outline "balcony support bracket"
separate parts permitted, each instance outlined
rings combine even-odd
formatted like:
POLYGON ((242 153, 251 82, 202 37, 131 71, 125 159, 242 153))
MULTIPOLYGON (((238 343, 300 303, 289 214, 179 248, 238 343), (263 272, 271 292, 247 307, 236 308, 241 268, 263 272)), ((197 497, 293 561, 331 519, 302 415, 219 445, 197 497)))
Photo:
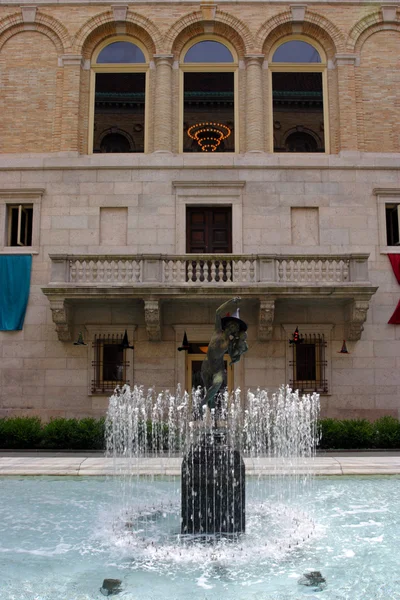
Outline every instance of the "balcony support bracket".
POLYGON ((65 342, 71 341, 72 337, 71 331, 70 312, 69 307, 64 298, 48 296, 50 303, 50 307, 52 314, 52 319, 54 323, 57 334, 60 341, 65 342))
POLYGON ((369 307, 369 298, 354 298, 350 305, 349 310, 349 318, 346 324, 346 339, 350 341, 358 341, 361 339, 361 335, 364 328, 364 324, 366 320, 369 307))
POLYGON ((161 304, 159 299, 155 300, 151 299, 149 300, 145 300, 144 303, 145 323, 149 341, 161 341, 161 304))
POLYGON ((259 341, 270 341, 272 338, 275 307, 275 298, 261 298, 260 301, 259 314, 258 337, 259 341))

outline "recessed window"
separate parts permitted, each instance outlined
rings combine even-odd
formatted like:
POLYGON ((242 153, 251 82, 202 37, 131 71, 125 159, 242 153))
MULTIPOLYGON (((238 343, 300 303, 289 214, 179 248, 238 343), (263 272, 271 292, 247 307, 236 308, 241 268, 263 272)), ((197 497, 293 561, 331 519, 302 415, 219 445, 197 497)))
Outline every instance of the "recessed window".
POLYGON ((385 208, 386 214, 386 222, 387 244, 389 246, 400 246, 399 224, 400 226, 400 204, 386 204, 385 208))
POLYGON ((91 393, 112 393, 117 386, 121 386, 127 383, 131 383, 127 379, 127 373, 130 365, 126 358, 126 351, 122 347, 123 334, 119 335, 103 334, 105 335, 95 335, 93 343, 92 380, 91 393))
POLYGON ((318 51, 310 44, 306 42, 298 40, 291 40, 280 45, 273 55, 273 62, 277 63, 321 63, 321 58, 318 51))
POLYGON ((8 246, 32 246, 33 205, 24 205, 20 204, 18 205, 8 205, 8 246))
POLYGON ((272 58, 271 71, 273 139, 273 152, 324 152, 326 147, 324 104, 326 99, 325 86, 325 71, 326 65, 322 61, 320 52, 312 45, 304 41, 298 40, 290 40, 281 44, 275 51, 272 58))
POLYGON ((125 64, 138 63, 146 63, 145 57, 141 49, 136 45, 130 42, 124 41, 119 41, 110 44, 103 49, 99 54, 97 58, 97 64, 102 64, 109 63, 116 64, 121 63, 125 64))
POLYGON ((92 61, 92 68, 94 72, 93 109, 92 147, 94 153, 128 153, 145 151, 145 120, 146 90, 146 72, 148 67, 144 53, 138 45, 127 41, 116 41, 104 47, 92 61))
POLYGON ((222 43, 211 40, 205 40, 192 45, 184 56, 182 68, 183 84, 183 139, 182 148, 184 152, 235 152, 235 83, 237 64, 230 49, 222 43))
POLYGON ((325 351, 327 344, 323 334, 307 334, 303 336, 303 342, 290 344, 290 350, 293 354, 289 364, 291 371, 290 385, 293 389, 297 389, 303 393, 313 392, 328 393, 328 383, 326 377, 326 372, 327 362, 325 356, 325 351))
POLYGON ((186 63, 233 63, 234 61, 232 54, 228 48, 221 43, 216 41, 206 40, 195 44, 188 50, 183 61, 186 63))

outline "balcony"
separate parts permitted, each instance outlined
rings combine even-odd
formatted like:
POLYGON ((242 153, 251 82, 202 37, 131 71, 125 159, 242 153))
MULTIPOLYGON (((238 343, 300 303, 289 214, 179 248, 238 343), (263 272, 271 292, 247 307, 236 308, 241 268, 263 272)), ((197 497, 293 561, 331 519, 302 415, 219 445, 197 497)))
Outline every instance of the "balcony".
MULTIPOLYGON (((371 297, 377 289, 368 280, 368 254, 327 255, 198 255, 194 254, 176 255, 51 255, 51 281, 43 291, 50 300, 53 317, 60 335, 69 337, 67 308, 74 300, 96 298, 139 298, 144 300, 145 310, 158 318, 162 298, 194 298, 207 296, 213 298, 234 295, 260 299, 259 339, 268 339, 271 333, 275 302, 280 298, 331 297, 352 300, 354 317, 349 322, 360 322, 351 328, 348 339, 359 339, 371 297)), ((160 335, 160 330, 156 328, 155 334, 150 334, 150 339, 157 339, 160 335)))

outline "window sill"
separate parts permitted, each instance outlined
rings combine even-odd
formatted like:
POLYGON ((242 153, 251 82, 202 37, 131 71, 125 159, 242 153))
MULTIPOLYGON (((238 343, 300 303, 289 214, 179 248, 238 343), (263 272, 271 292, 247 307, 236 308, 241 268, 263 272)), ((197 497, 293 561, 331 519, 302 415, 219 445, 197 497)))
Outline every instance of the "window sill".
POLYGON ((400 254, 400 245, 395 245, 397 246, 384 246, 380 248, 380 254, 400 254))
POLYGON ((0 254, 15 255, 23 254, 24 255, 38 255, 39 253, 39 248, 37 247, 24 247, 4 246, 4 247, 0 249, 0 254))

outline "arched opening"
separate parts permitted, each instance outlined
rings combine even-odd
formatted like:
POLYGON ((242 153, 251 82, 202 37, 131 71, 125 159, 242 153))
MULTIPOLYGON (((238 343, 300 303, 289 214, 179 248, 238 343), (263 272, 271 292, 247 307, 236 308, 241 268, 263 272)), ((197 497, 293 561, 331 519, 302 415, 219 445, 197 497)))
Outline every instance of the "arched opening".
POLYGON ((93 124, 91 128, 92 141, 90 147, 94 153, 111 152, 127 153, 132 152, 144 152, 146 145, 145 133, 146 103, 146 80, 148 65, 144 50, 139 45, 129 39, 120 39, 104 44, 97 49, 92 59, 92 81, 93 97, 92 102, 93 124), (111 131, 105 136, 104 131, 111 131))
POLYGON ((234 55, 234 51, 222 42, 211 39, 205 39, 192 44, 183 51, 183 60, 181 66, 183 97, 183 125, 182 152, 234 152, 236 147, 235 140, 236 82, 237 61, 234 55))
POLYGON ((301 39, 282 40, 273 50, 270 68, 272 97, 272 114, 271 118, 274 128, 274 152, 324 152, 326 148, 325 122, 326 108, 326 62, 322 51, 308 41, 301 39), (288 136, 287 131, 293 132, 288 136))

